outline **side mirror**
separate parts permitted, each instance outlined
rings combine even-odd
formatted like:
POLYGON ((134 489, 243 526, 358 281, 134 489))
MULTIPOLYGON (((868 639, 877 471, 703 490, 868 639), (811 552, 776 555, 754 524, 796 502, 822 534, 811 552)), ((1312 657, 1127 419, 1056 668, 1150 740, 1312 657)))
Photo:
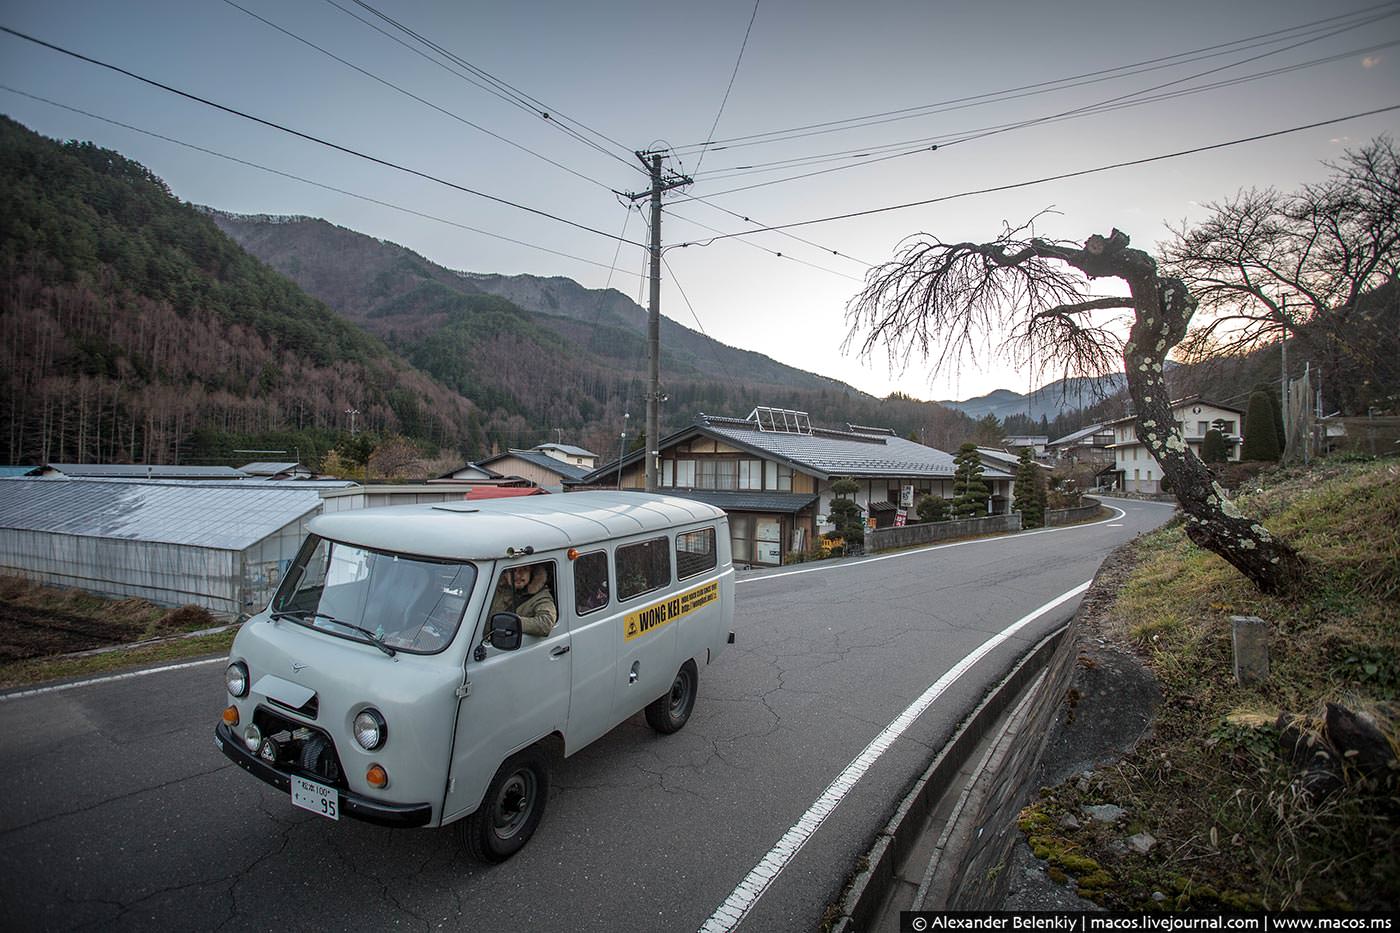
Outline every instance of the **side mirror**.
POLYGON ((516 650, 520 647, 522 640, 522 625, 520 617, 516 614, 511 612, 499 612, 492 615, 489 620, 490 629, 488 635, 488 639, 491 645, 499 650, 510 651, 516 650))

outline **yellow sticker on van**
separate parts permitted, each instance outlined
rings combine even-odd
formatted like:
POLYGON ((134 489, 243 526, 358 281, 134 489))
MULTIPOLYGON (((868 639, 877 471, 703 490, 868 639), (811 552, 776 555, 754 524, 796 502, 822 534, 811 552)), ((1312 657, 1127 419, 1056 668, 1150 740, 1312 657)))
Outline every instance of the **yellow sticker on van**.
POLYGON ((655 631, 673 621, 719 599, 719 581, 713 581, 657 603, 642 608, 625 616, 624 621, 625 642, 655 631))

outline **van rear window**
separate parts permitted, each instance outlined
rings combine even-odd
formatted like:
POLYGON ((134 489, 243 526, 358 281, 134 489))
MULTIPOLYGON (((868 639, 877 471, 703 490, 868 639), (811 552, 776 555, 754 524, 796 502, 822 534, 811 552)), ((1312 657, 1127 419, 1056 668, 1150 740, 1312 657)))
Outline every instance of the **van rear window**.
POLYGON ((717 561, 715 530, 711 527, 695 531, 678 534, 676 540, 676 557, 677 579, 685 579, 716 567, 717 561))
POLYGON ((669 585, 671 578, 669 539, 664 536, 645 541, 618 547, 615 554, 618 600, 626 600, 636 596, 669 585))

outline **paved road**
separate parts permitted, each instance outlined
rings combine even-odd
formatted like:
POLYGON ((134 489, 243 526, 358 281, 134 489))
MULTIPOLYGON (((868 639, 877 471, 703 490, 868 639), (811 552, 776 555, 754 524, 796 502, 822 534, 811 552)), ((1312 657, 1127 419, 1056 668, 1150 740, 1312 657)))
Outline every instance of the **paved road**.
POLYGON ((825 820, 815 824, 812 805, 883 730, 971 651, 1089 578, 1110 548, 1168 518, 1169 507, 1119 501, 1125 515, 1097 524, 989 539, 878 558, 740 576, 736 621, 739 642, 701 675, 699 702, 688 726, 675 736, 657 737, 638 716, 560 765, 545 821, 527 849, 502 866, 480 866, 460 858, 452 830, 389 831, 347 820, 334 823, 293 808, 283 794, 239 771, 215 749, 211 732, 225 703, 220 662, 0 701, 0 759, 4 774, 0 826, 0 901, 11 929, 231 929, 690 931, 733 926, 722 905, 741 912, 741 930, 811 930, 905 790, 982 692, 1024 649, 1071 615, 1076 597, 1024 625, 942 693, 847 787, 830 792, 825 820), (796 825, 809 834, 800 848, 778 844, 796 825))

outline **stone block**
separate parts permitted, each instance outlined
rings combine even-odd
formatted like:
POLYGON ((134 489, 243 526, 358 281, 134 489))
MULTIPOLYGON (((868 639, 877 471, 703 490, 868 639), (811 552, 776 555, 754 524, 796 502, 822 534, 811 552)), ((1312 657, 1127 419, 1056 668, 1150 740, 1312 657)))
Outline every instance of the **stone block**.
POLYGON ((1245 686, 1264 682, 1269 677, 1269 625, 1257 616, 1231 616, 1234 674, 1238 684, 1245 686))

